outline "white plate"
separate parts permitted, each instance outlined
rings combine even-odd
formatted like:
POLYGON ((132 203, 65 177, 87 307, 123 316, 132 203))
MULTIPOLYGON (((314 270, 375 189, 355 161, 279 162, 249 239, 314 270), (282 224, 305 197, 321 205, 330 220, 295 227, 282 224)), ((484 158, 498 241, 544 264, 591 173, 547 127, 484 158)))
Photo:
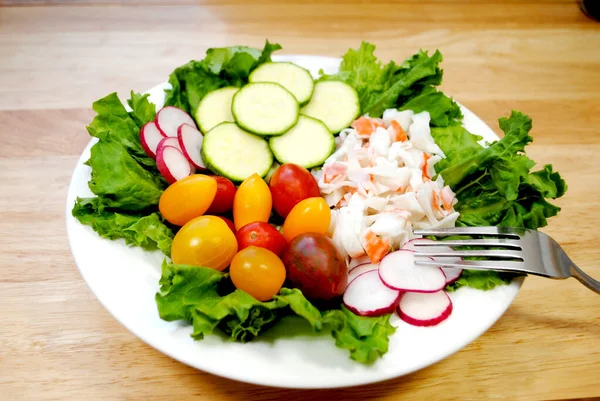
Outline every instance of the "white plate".
MULTIPOLYGON (((91 141, 81 156, 73 174, 69 189, 66 208, 68 237, 75 261, 89 287, 109 312, 129 330, 151 346, 179 361, 204 371, 235 380, 271 386, 299 388, 329 388, 367 384, 408 374, 445 358, 464 347, 486 331, 499 319, 516 296, 522 283, 522 279, 487 292, 464 288, 450 294, 455 308, 450 318, 438 326, 427 328, 413 327, 394 317, 393 322, 398 331, 390 338, 389 352, 372 366, 365 366, 350 360, 347 351, 336 348, 329 334, 313 335, 307 329, 293 335, 277 327, 249 344, 232 343, 222 335, 211 335, 201 341, 193 341, 190 335, 192 328, 182 323, 168 323, 159 318, 154 298, 157 291, 162 255, 159 251, 150 253, 137 248, 127 247, 122 240, 114 241, 102 239, 88 226, 81 225, 70 213, 76 196, 93 196, 87 186, 91 169, 82 163, 89 158, 91 141)), ((316 75, 321 67, 327 72, 336 72, 340 59, 310 56, 277 57, 277 60, 292 61, 307 68, 316 75)), ((463 108, 465 128, 490 140, 498 138, 484 122, 468 110, 463 108)), ((160 85, 149 91, 152 101, 159 106, 164 102, 164 85, 160 85)))

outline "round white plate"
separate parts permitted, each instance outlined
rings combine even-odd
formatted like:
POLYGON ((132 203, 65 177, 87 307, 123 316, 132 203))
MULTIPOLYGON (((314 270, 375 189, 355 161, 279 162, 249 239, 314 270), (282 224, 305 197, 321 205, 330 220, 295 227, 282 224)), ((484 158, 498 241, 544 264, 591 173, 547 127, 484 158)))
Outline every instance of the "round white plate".
MULTIPOLYGON (((450 294, 455 308, 449 319, 435 327, 424 328, 411 326, 394 317, 392 321, 397 330, 390 340, 389 352, 372 366, 365 366, 351 360, 347 351, 335 347, 333 338, 329 334, 313 335, 308 329, 293 333, 276 327, 251 343, 243 344, 230 342, 224 335, 211 335, 200 341, 193 341, 190 335, 192 328, 183 323, 168 323, 159 318, 154 298, 158 288, 162 255, 159 251, 149 252, 126 246, 123 240, 113 241, 100 238, 89 226, 81 225, 70 213, 76 197, 93 196, 87 186, 91 169, 82 163, 89 158, 91 141, 82 154, 74 171, 68 193, 66 208, 66 220, 69 241, 75 261, 89 287, 106 309, 131 332, 153 347, 177 360, 201 370, 232 379, 263 385, 296 388, 329 388, 367 384, 408 374, 445 358, 464 347, 486 331, 499 319, 516 296, 522 283, 521 279, 487 292, 464 288, 450 294)), ((275 58, 294 62, 308 69, 316 76, 322 67, 328 73, 337 71, 340 59, 311 56, 291 56, 275 58)), ((484 122, 468 110, 463 108, 465 127, 489 141, 499 139, 484 122)), ((160 107, 164 100, 164 84, 150 90, 151 100, 160 107)))

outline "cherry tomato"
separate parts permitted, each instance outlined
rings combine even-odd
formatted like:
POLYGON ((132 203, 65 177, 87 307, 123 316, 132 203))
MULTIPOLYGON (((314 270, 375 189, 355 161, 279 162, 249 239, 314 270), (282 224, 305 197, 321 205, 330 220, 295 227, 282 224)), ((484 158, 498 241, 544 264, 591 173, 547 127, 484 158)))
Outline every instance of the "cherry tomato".
POLYGON ((296 204, 305 199, 312 197, 318 197, 320 194, 318 183, 309 171, 303 167, 293 164, 284 164, 277 168, 270 180, 269 184, 273 199, 273 207, 278 214, 285 218, 296 204))
POLYGON ((287 242, 281 233, 276 228, 265 222, 254 222, 246 225, 237 231, 236 235, 239 251, 250 246, 254 246, 268 249, 280 257, 287 244, 287 242))
POLYGON ((331 219, 331 212, 327 204, 323 198, 319 197, 312 197, 304 200, 298 203, 291 211, 288 215, 284 223, 283 234, 286 240, 290 241, 300 234, 312 232, 313 233, 325 234, 328 230, 331 219))
POLYGON ((191 220, 204 214, 212 203, 217 191, 217 181, 213 178, 206 175, 199 174, 195 174, 175 182, 164 191, 159 201, 159 211, 167 221, 175 225, 182 226, 191 220))
POLYGON ((217 189, 216 194, 212 203, 208 209, 206 213, 211 214, 222 214, 231 211, 233 205, 234 197, 236 192, 236 188, 234 184, 228 179, 224 177, 218 176, 212 177, 216 180, 217 184, 217 189))
POLYGON ((234 197, 233 213, 235 228, 238 230, 247 224, 252 222, 259 221, 267 222, 270 216, 272 205, 272 200, 269 188, 265 181, 257 174, 253 174, 241 183, 234 197))
POLYGON ((235 234, 236 232, 234 224, 229 218, 222 216, 215 216, 217 217, 224 221, 233 233, 235 234))
POLYGON ((285 280, 286 275, 286 271, 282 261, 272 252, 267 249, 251 246, 242 250, 235 255, 231 263, 230 270, 230 276, 233 283, 237 288, 246 292, 258 300, 263 301, 269 300, 279 292, 285 280))
POLYGON ((234 234, 223 220, 215 216, 200 216, 188 222, 178 231, 173 240, 172 245, 171 257, 174 264, 184 264, 208 267, 221 271, 225 269, 230 263, 236 253, 238 248, 236 239, 234 234))

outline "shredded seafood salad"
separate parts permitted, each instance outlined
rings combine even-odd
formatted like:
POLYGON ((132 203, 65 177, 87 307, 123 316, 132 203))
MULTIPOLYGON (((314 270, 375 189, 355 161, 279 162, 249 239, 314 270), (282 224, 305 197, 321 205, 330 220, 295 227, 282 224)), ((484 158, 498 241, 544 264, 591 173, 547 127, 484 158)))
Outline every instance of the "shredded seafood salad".
POLYGON ((454 193, 439 174, 435 179, 435 164, 445 156, 430 134, 430 115, 426 111, 416 114, 409 110, 387 109, 381 118, 361 117, 352 123, 352 127, 341 131, 337 141, 337 149, 325 162, 323 168, 313 170, 322 194, 329 206, 333 207, 330 234, 339 249, 352 259, 361 258, 361 263, 367 256, 371 263, 377 263, 392 249, 397 249, 413 237, 413 229, 453 227, 459 215, 452 206, 457 202, 454 193))

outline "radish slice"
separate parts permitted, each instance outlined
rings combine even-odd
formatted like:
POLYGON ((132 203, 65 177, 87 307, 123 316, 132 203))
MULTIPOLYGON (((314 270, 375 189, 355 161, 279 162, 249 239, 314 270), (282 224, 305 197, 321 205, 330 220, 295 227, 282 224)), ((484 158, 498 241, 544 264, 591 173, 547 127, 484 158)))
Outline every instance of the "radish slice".
POLYGON ((423 293, 407 292, 402 295, 397 310, 399 317, 404 321, 412 325, 419 326, 433 326, 438 324, 450 316, 453 308, 452 302, 444 290, 432 293, 423 293))
POLYGON ((157 152, 161 147, 168 146, 174 147, 180 151, 182 151, 182 150, 177 139, 178 138, 170 137, 163 137, 163 138, 159 143, 157 147, 157 152))
POLYGON ((183 124, 177 128, 177 138, 183 154, 185 155, 193 166, 199 169, 205 170, 206 167, 201 157, 201 151, 203 140, 203 136, 201 132, 194 127, 188 124, 183 124))
POLYGON ((188 124, 194 127, 196 126, 194 121, 191 116, 184 111, 174 106, 168 106, 163 108, 157 113, 155 121, 158 128, 164 136, 177 137, 177 131, 179 126, 183 124, 188 124))
POLYGON ((350 262, 348 264, 348 269, 350 270, 359 265, 363 264, 370 263, 370 259, 367 255, 363 255, 355 258, 351 258, 350 262))
POLYGON ((446 285, 453 283, 460 278, 463 272, 463 270, 464 269, 441 266, 441 268, 444 273, 446 277, 446 285))
POLYGON ((164 137, 154 122, 149 122, 143 126, 140 131, 140 141, 142 146, 144 150, 151 158, 155 159, 159 143, 164 137))
POLYGON ((432 293, 445 288, 446 278, 441 268, 433 266, 416 266, 414 259, 414 252, 406 250, 400 250, 391 253, 384 257, 380 263, 378 272, 383 283, 389 287, 396 290, 418 292, 432 293))
POLYGON ((399 291, 393 290, 384 285, 379 277, 378 271, 373 270, 364 273, 355 278, 346 289, 343 298, 343 302, 346 307, 354 313, 361 316, 378 316, 393 312, 397 305, 400 295, 399 291))
POLYGON ((180 179, 187 177, 193 173, 193 168, 187 159, 177 148, 169 146, 163 146, 158 151, 156 160, 158 169, 170 185, 180 179))
POLYGON ((375 270, 379 269, 377 264, 366 263, 364 264, 358 265, 353 268, 349 270, 348 277, 348 284, 354 280, 357 277, 363 273, 367 272, 368 271, 375 270))
MULTIPOLYGON (((449 263, 463 260, 462 257, 445 257, 431 258, 435 261, 440 262, 440 266, 446 276, 446 285, 453 283, 462 275, 463 269, 443 266, 444 261, 445 262, 449 263)), ((416 238, 405 243, 402 247, 403 250, 417 251, 415 244, 416 242, 429 243, 433 243, 436 241, 424 238, 416 238)), ((448 246, 438 245, 434 247, 425 247, 419 246, 418 250, 430 252, 454 252, 454 249, 448 246)))

